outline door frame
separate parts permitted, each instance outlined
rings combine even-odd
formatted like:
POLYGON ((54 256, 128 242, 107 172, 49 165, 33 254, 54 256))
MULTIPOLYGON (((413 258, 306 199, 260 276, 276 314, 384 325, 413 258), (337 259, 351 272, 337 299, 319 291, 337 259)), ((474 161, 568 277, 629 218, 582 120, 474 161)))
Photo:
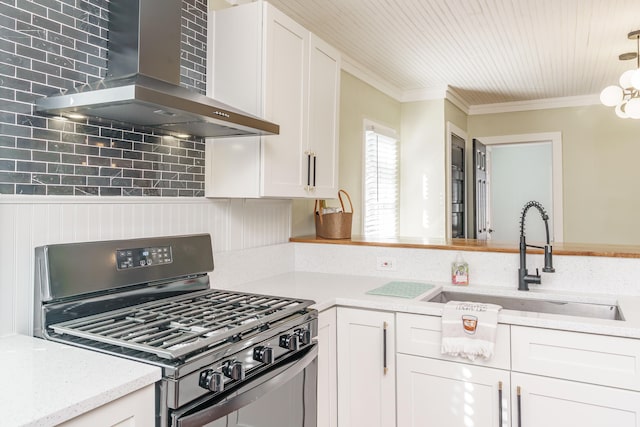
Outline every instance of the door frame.
POLYGON ((451 158, 452 136, 454 134, 464 140, 465 150, 465 177, 464 200, 465 212, 464 217, 465 219, 464 224, 465 236, 469 238, 468 229, 468 220, 469 204, 467 187, 468 171, 468 158, 469 140, 467 132, 457 126, 448 120, 446 123, 445 154, 445 206, 445 238, 448 240, 452 239, 451 220, 452 211, 451 206, 452 201, 451 192, 452 185, 451 178, 451 158))
POLYGON ((553 218, 554 222, 553 233, 553 242, 563 242, 563 183, 562 160, 562 136, 561 132, 548 132, 546 133, 537 133, 479 137, 475 137, 485 145, 512 144, 538 143, 551 141, 552 147, 552 182, 553 218))

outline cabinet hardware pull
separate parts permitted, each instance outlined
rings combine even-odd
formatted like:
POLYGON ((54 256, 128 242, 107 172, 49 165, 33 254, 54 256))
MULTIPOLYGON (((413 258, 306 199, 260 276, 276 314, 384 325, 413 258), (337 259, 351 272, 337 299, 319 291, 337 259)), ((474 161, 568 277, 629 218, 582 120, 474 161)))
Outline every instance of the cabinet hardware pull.
POLYGON ((307 153, 307 187, 309 187, 311 183, 311 154, 309 153, 307 153))
POLYGON ((499 427, 502 427, 503 423, 502 416, 502 385, 503 387, 502 381, 499 381, 498 386, 498 392, 499 406, 498 404, 499 410, 499 418, 498 416, 499 422, 499 427))
POLYGON ((517 403, 518 419, 517 426, 520 427, 521 427, 521 388, 519 385, 517 388, 517 403))
POLYGON ((316 185, 316 170, 317 158, 314 152, 313 157, 313 186, 315 189, 316 185))
POLYGON ((383 322, 383 367, 384 375, 386 375, 388 371, 387 362, 387 330, 388 324, 387 322, 383 322))

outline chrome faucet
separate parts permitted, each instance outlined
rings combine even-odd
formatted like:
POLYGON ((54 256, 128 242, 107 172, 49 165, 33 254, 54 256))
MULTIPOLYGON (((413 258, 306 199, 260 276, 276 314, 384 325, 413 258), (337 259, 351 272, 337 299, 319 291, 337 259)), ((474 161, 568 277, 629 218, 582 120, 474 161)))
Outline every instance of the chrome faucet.
POLYGON ((548 222, 549 217, 541 204, 536 201, 529 201, 523 208, 520 220, 520 240, 519 249, 520 261, 518 290, 525 291, 529 290, 528 283, 541 284, 541 277, 537 268, 535 275, 529 275, 526 266, 526 247, 532 247, 544 250, 544 263, 543 272, 555 272, 552 263, 552 247, 550 244, 550 240, 548 222), (524 229, 525 218, 528 211, 531 207, 535 207, 540 213, 545 224, 546 236, 546 244, 544 247, 532 245, 528 245, 526 241, 524 229))

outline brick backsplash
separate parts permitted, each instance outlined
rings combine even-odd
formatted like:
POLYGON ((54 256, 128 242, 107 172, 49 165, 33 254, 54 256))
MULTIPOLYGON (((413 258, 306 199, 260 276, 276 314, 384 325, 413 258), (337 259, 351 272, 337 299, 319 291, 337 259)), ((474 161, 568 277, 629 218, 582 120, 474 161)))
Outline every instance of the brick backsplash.
MULTIPOLYGON (((62 121, 34 114, 34 103, 37 98, 103 78, 107 73, 109 0, 0 0, 0 194, 132 196, 204 196, 204 140, 199 138, 181 139, 155 134, 151 131, 127 126, 81 121, 62 121)), ((205 94, 206 80, 206 31, 207 7, 206 0, 184 0, 182 14, 181 85, 205 94)))

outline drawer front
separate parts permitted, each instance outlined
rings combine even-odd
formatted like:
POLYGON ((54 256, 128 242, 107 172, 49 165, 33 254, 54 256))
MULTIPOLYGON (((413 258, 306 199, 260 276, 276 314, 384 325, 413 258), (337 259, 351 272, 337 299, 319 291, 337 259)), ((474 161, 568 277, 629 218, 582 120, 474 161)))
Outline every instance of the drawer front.
POLYGON ((595 384, 605 385, 633 390, 640 390, 640 340, 582 333, 516 326, 511 326, 512 356, 512 370, 595 384))
POLYGON ((418 315, 402 313, 397 313, 396 318, 397 351, 401 353, 466 363, 503 369, 510 369, 510 341, 509 325, 498 324, 496 336, 496 344, 494 354, 490 359, 486 360, 479 358, 472 362, 466 358, 456 357, 441 354, 441 342, 442 336, 441 317, 437 316, 418 315))

